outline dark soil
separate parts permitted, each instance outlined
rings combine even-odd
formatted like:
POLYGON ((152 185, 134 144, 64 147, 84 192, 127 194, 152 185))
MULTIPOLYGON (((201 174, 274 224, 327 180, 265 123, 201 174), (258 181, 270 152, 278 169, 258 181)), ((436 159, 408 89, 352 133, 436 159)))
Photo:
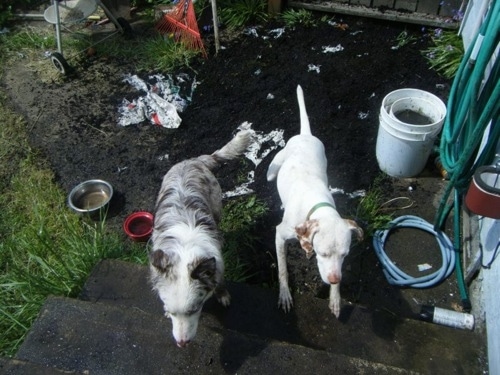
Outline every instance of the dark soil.
MULTIPOLYGON (((68 192, 78 183, 88 179, 100 178, 112 182, 115 192, 108 223, 119 231, 124 218, 135 210, 152 210, 163 176, 172 165, 184 159, 215 151, 230 139, 239 125, 246 121, 251 123, 254 130, 265 133, 283 128, 285 141, 299 131, 299 116, 296 94, 297 84, 302 85, 313 133, 325 143, 330 185, 342 191, 334 196, 342 216, 356 219, 357 199, 350 198, 351 193, 368 189, 381 173, 375 155, 379 111, 383 97, 391 91, 402 88, 418 88, 434 93, 445 101, 450 84, 430 69, 421 51, 427 48, 430 41, 429 35, 419 27, 397 23, 329 14, 337 23, 346 25, 345 30, 320 21, 316 27, 287 29, 281 37, 275 38, 269 31, 284 25, 275 24, 257 28, 258 37, 242 33, 229 38, 223 30, 222 49, 215 57, 212 35, 205 35, 209 56, 174 74, 186 73, 200 82, 187 109, 181 114, 182 122, 178 129, 168 129, 145 122, 125 127, 118 126, 118 109, 124 98, 133 99, 140 94, 122 79, 127 74, 136 74, 134 64, 99 52, 62 83, 44 83, 21 62, 6 70, 2 84, 14 108, 27 119, 32 146, 47 158, 56 175, 57 183, 68 192), (396 49, 397 37, 405 30, 415 39, 409 44, 396 49), (323 53, 322 46, 343 46, 338 53, 323 53), (308 71, 309 64, 320 66, 320 72, 308 71)), ((345 263, 343 299, 366 305, 384 305, 386 309, 400 313, 404 308, 397 291, 386 283, 371 247, 371 238, 355 246, 345 263)), ((274 151, 255 168, 255 181, 249 186, 269 207, 269 213, 255 225, 257 240, 252 254, 242 254, 250 263, 255 276, 250 283, 276 285, 274 227, 280 220, 282 213, 275 184, 266 182, 266 171, 274 151)), ((301 250, 290 250, 291 284, 295 292, 310 292, 326 298, 314 258, 308 261, 301 250)), ((253 170, 253 163, 237 161, 221 167, 216 171, 224 192, 234 189, 240 176, 253 170)), ((389 198, 406 192, 407 185, 401 183, 399 188, 388 179, 385 192, 389 198)), ((149 37, 152 30, 137 30, 136 39, 149 37)), ((146 81, 150 74, 168 72, 137 73, 146 81)), ((423 198, 431 199, 423 189, 423 198)))

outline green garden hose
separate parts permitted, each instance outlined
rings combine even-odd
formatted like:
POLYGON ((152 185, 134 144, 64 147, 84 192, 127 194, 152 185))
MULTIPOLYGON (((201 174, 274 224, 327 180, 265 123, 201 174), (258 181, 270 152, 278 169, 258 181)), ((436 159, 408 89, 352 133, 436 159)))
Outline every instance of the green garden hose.
POLYGON ((457 253, 455 264, 456 274, 464 310, 469 311, 471 306, 463 276, 460 253, 461 246, 460 223, 460 210, 462 198, 468 186, 476 168, 489 162, 493 159, 500 134, 499 116, 500 110, 500 57, 493 61, 491 60, 500 41, 500 0, 492 0, 489 10, 474 40, 466 52, 453 82, 447 105, 447 116, 444 123, 440 146, 440 154, 443 167, 448 173, 449 181, 442 198, 436 216, 434 227, 437 231, 443 228, 445 220, 452 209, 454 210, 454 248, 457 253), (483 136, 488 131, 488 140, 478 155, 478 152, 483 136), (449 204, 449 196, 454 189, 454 199, 449 204))

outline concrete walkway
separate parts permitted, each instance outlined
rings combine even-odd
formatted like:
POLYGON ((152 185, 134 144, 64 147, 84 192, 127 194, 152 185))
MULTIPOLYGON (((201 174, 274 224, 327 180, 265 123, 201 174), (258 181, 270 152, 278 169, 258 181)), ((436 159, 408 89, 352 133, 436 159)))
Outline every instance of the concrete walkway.
POLYGON ((228 285, 232 298, 232 305, 227 310, 211 299, 205 306, 195 340, 185 349, 177 348, 171 334, 171 322, 162 315, 161 303, 149 288, 146 267, 124 262, 106 260, 97 265, 87 282, 80 299, 49 297, 15 359, 0 361, 0 374, 131 374, 306 374, 481 374, 482 370, 477 360, 484 345, 474 332, 454 329, 410 319, 402 319, 380 311, 373 311, 354 305, 344 305, 339 321, 330 314, 325 300, 304 295, 295 296, 295 309, 286 315, 276 308, 277 291, 232 283, 228 285))

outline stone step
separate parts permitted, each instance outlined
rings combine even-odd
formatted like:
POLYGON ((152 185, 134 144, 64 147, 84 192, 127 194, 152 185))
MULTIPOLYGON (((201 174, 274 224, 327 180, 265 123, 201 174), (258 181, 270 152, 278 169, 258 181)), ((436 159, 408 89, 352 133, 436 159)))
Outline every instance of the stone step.
POLYGON ((0 358, 0 374, 3 375, 60 375, 69 374, 80 375, 78 374, 84 375, 83 372, 70 371, 70 372, 51 367, 30 362, 24 361, 17 359, 0 358))
POLYGON ((29 362, 48 367, 52 366, 64 371, 96 375, 179 374, 268 374, 276 373, 301 374, 309 373, 320 374, 402 374, 415 373, 385 365, 330 352, 248 335, 228 329, 222 329, 201 324, 195 341, 186 348, 180 349, 175 346, 170 336, 170 320, 136 308, 100 302, 92 302, 60 297, 49 297, 43 307, 38 318, 16 356, 17 360, 29 362))
MULTIPOLYGON (((396 368, 425 373, 451 374, 462 373, 472 374, 479 373, 477 361, 481 356, 482 344, 473 332, 445 327, 410 319, 403 319, 381 310, 373 311, 354 305, 344 305, 338 321, 329 311, 327 301, 304 294, 294 296, 294 308, 287 315, 277 308, 277 291, 236 283, 227 283, 232 297, 231 307, 225 309, 212 299, 205 305, 200 324, 213 330, 232 330, 268 341, 279 341, 371 362, 380 363, 396 368)), ((85 286, 80 298, 93 302, 103 302, 146 312, 152 315, 154 320, 161 319, 163 313, 161 303, 151 290, 147 267, 119 261, 104 261, 95 267, 85 286)), ((166 345, 175 346, 169 330, 165 330, 166 345)))

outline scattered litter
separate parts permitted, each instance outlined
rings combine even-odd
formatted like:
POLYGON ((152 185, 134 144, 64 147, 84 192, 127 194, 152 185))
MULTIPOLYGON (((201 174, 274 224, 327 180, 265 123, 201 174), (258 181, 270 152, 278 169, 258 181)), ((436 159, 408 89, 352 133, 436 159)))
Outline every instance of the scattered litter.
POLYGON ((279 38, 284 34, 285 30, 284 28, 279 28, 268 31, 268 34, 273 35, 274 35, 274 39, 275 39, 279 38))
POLYGON ((253 162, 255 166, 258 166, 262 160, 264 158, 272 151, 279 147, 284 147, 285 145, 284 136, 283 138, 284 130, 282 129, 278 129, 274 130, 267 134, 253 130, 251 127, 252 124, 248 122, 245 122, 239 126, 238 130, 251 130, 254 142, 249 146, 245 155, 249 160, 253 162), (265 144, 267 147, 265 150, 260 150, 265 144))
POLYGON ((169 154, 164 154, 166 155, 162 155, 158 157, 159 162, 160 161, 167 160, 169 159, 169 154))
POLYGON ((421 272, 431 269, 432 269, 432 266, 426 263, 422 264, 419 264, 418 266, 418 270, 421 272))
POLYGON ((254 171, 250 171, 247 176, 247 181, 243 183, 239 186, 234 189, 234 190, 226 192, 223 193, 223 199, 238 196, 246 195, 254 192, 253 190, 249 188, 249 185, 254 182, 255 178, 254 177, 255 172, 254 171))
POLYGON ((375 98, 376 96, 377 95, 373 92, 370 96, 369 99, 375 98))
POLYGON ((344 50, 344 47, 339 44, 336 46, 322 46, 323 52, 324 53, 334 53, 339 52, 344 50))
POLYGON ((312 71, 316 71, 319 75, 320 71, 320 65, 309 64, 308 67, 308 72, 312 71))
POLYGON ((268 94, 266 98, 266 99, 271 100, 275 98, 275 96, 273 94, 269 93, 268 94))
POLYGON ((351 31, 350 35, 354 36, 358 34, 363 33, 363 31, 359 30, 358 31, 352 32, 351 31))
POLYGON ((338 23, 332 20, 329 20, 328 23, 330 25, 343 31, 344 31, 349 28, 348 24, 344 23, 338 23))
POLYGON ((443 84, 437 84, 435 85, 436 89, 443 90, 445 87, 445 85, 443 84))
POLYGON ((262 73, 261 69, 257 69, 254 73, 254 75, 260 75, 262 73))
POLYGON ((256 28, 255 27, 251 27, 246 29, 242 32, 246 35, 252 36, 258 38, 259 36, 259 35, 256 28))
MULTIPOLYGON (((253 143, 249 146, 245 156, 254 163, 255 167, 257 167, 263 159, 272 151, 278 147, 284 147, 285 143, 283 136, 284 131, 279 129, 270 132, 267 134, 250 129, 252 124, 248 122, 243 122, 238 128, 238 130, 249 130, 252 134, 253 143), (263 151, 262 149, 263 145, 267 146, 263 151)), ((255 171, 250 171, 247 176, 247 181, 238 186, 234 190, 223 193, 223 198, 226 198, 244 195, 254 192, 249 187, 249 185, 254 182, 255 176, 255 171)))
MULTIPOLYGON (((285 30, 284 28, 276 28, 278 29, 274 29, 267 32, 268 36, 262 36, 262 39, 266 40, 272 37, 275 39, 279 38, 284 34, 285 30)), ((242 32, 246 35, 251 36, 258 38, 259 36, 258 32, 256 27, 251 27, 246 29, 242 32)))
POLYGON ((9 33, 9 29, 8 29, 5 27, 0 30, 0 34, 5 34, 9 33))
POLYGON ((340 194, 345 195, 349 198, 353 199, 355 198, 362 197, 366 196, 366 191, 361 189, 362 190, 357 190, 351 193, 346 193, 343 189, 337 188, 333 188, 330 186, 329 185, 329 190, 332 195, 340 194))
POLYGON ((369 114, 369 112, 360 112, 362 111, 358 112, 358 117, 360 120, 364 120, 364 119, 368 118, 369 114))
POLYGON ((192 95, 198 83, 194 78, 193 80, 186 74, 182 74, 176 77, 174 83, 174 79, 170 74, 166 77, 160 74, 147 77, 150 82, 144 81, 137 76, 128 74, 123 80, 131 85, 138 91, 143 91, 145 95, 131 101, 123 99, 121 106, 118 110, 119 114, 119 119, 118 123, 122 126, 126 126, 140 123, 147 120, 156 125, 168 128, 177 128, 182 121, 177 112, 182 112, 191 101, 192 95), (184 99, 181 95, 181 91, 188 91, 184 99))

